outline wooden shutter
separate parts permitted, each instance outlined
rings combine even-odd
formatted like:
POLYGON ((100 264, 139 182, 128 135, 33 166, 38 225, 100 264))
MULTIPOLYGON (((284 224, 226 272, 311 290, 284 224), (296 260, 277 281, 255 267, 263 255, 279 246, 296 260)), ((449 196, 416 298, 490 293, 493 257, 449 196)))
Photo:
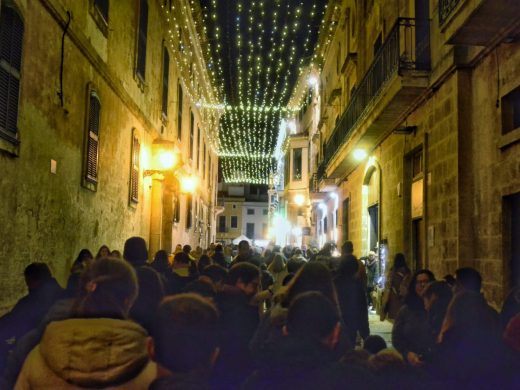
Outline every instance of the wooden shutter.
POLYGON ((5 6, 1 8, 0 25, 0 135, 11 141, 16 142, 17 136, 17 124, 19 92, 22 49, 24 26, 20 17, 14 9, 5 6))
POLYGON ((182 124, 183 104, 183 94, 182 87, 179 82, 178 87, 178 124, 177 122, 178 128, 178 138, 180 141, 182 134, 182 124))
POLYGON ((147 42, 147 36, 148 14, 148 5, 147 0, 140 0, 139 14, 138 37, 137 59, 137 63, 136 72, 144 81, 145 77, 146 56, 147 42))
POLYGON ((130 201, 136 203, 138 202, 139 194, 139 182, 140 160, 140 142, 138 137, 134 130, 132 137, 131 160, 131 165, 130 188, 130 201))
POLYGON ((169 71, 169 60, 170 62, 168 50, 164 47, 163 52, 164 52, 163 57, 163 77, 162 82, 163 82, 162 105, 162 112, 165 117, 167 117, 168 111, 168 103, 169 71))
POLYGON ((98 179, 98 168, 99 146, 100 111, 101 107, 100 102, 94 92, 90 93, 89 106, 88 125, 87 132, 88 130, 86 165, 86 180, 90 182, 97 183, 98 179))

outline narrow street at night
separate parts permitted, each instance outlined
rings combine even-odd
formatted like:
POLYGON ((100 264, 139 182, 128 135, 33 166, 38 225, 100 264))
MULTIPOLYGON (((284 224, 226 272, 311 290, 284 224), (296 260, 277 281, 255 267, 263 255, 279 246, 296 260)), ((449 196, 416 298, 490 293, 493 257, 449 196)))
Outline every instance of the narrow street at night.
POLYGON ((520 381, 520 0, 0 0, 0 389, 249 390, 424 389, 518 390, 520 381))

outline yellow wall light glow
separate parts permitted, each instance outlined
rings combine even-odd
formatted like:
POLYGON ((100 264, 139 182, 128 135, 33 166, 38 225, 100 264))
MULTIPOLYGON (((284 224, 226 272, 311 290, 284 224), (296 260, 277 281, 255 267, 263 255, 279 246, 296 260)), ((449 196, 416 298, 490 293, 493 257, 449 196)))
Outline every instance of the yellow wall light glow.
POLYGON ((365 150, 361 149, 355 149, 353 152, 353 156, 355 160, 360 161, 361 161, 366 158, 368 154, 367 153, 365 150))
POLYGON ((193 193, 196 189, 198 185, 197 177, 190 175, 189 176, 185 176, 181 178, 180 182, 181 186, 181 192, 186 193, 193 193))

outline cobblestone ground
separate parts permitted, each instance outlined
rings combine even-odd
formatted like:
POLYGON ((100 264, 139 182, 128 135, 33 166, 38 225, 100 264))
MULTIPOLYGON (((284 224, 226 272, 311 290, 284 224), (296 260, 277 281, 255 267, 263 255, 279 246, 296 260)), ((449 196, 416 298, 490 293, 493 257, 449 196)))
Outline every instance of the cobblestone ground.
POLYGON ((378 335, 382 337, 386 342, 388 347, 390 348, 392 347, 391 338, 391 333, 393 324, 386 320, 382 322, 379 317, 375 312, 371 313, 369 311, 369 320, 370 334, 374 335, 378 335))

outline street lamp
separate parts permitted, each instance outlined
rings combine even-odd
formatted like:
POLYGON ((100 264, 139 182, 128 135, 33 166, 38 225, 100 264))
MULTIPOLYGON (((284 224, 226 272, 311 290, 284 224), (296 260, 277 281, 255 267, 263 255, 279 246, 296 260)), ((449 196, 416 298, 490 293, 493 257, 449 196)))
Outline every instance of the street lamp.
POLYGON ((181 192, 186 193, 194 193, 198 185, 198 181, 196 176, 192 175, 188 175, 180 177, 181 192))
POLYGON ((179 162, 179 153, 175 142, 160 139, 153 141, 152 148, 152 154, 149 169, 144 170, 143 175, 144 177, 153 175, 154 174, 163 174, 171 170, 172 172, 179 162))

